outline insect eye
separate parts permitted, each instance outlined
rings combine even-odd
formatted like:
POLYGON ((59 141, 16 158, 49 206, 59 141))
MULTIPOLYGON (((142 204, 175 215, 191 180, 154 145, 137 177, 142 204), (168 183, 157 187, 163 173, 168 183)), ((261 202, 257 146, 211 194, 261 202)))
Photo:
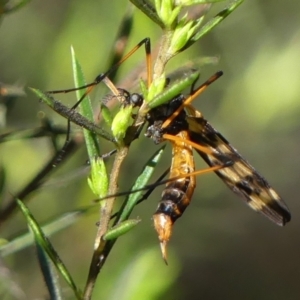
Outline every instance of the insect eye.
POLYGON ((139 107, 141 106, 143 101, 143 97, 139 94, 137 93, 133 93, 132 95, 131 93, 130 101, 133 106, 139 106, 139 107))

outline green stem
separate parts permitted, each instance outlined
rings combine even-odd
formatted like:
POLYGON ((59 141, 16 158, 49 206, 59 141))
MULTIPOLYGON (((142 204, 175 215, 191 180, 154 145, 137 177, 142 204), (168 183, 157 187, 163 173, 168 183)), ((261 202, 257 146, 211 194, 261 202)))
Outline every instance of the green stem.
MULTIPOLYGON (((87 300, 91 299, 92 294, 93 290, 97 277, 100 272, 102 267, 106 261, 107 255, 110 252, 105 248, 109 245, 108 241, 103 240, 102 238, 106 233, 108 231, 110 219, 112 214, 115 198, 110 198, 101 203, 100 213, 100 217, 97 235, 95 240, 94 251, 91 263, 88 277, 87 282, 85 288, 83 300, 87 300)), ((109 194, 116 194, 118 189, 118 179, 120 172, 121 167, 124 160, 128 153, 128 147, 122 147, 117 153, 114 162, 112 170, 110 177, 109 194)))
POLYGON ((169 54, 168 50, 170 46, 172 38, 174 32, 169 30, 165 31, 162 37, 160 46, 156 61, 155 62, 153 70, 153 81, 157 80, 156 79, 161 77, 164 72, 166 64, 172 57, 173 56, 169 54))

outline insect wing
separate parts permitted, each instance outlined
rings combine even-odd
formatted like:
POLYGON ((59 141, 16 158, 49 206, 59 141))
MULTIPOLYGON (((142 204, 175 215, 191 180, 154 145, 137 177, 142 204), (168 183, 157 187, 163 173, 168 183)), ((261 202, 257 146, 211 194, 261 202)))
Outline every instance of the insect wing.
MULTIPOLYGON (((256 211, 261 213, 275 223, 281 226, 290 221, 291 216, 287 206, 281 198, 261 175, 244 159, 238 153, 221 134, 212 127, 203 117, 201 113, 188 105, 187 110, 189 115, 187 119, 189 126, 191 140, 196 143, 208 148, 221 155, 225 156, 232 161, 231 165, 214 172, 228 185, 231 190, 245 200, 250 207, 256 211)), ((222 165, 223 164, 218 157, 220 155, 210 155, 197 150, 199 154, 206 162, 210 166, 222 165)))

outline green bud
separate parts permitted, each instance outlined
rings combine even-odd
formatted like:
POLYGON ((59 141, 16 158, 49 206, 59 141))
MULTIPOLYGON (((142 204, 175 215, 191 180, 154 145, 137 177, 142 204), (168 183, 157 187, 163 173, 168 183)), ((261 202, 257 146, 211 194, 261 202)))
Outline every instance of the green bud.
POLYGON ((166 82, 165 73, 163 73, 160 77, 156 78, 152 83, 149 89, 147 97, 147 101, 148 101, 152 100, 155 96, 159 94, 164 90, 166 82))
POLYGON ((140 80, 139 83, 142 94, 145 100, 146 99, 148 98, 148 88, 144 81, 142 80, 140 80))
POLYGON ((170 55, 173 55, 180 51, 186 44, 189 40, 192 26, 193 25, 193 21, 186 22, 185 18, 179 22, 174 32, 169 50, 170 55))
POLYGON ((121 142, 125 136, 128 127, 129 127, 131 119, 133 109, 131 105, 127 105, 129 106, 123 107, 121 109, 116 115, 113 120, 111 127, 112 132, 114 136, 118 142, 121 142))
POLYGON ((155 0, 155 5, 157 13, 167 29, 172 27, 175 20, 178 16, 179 12, 180 14, 181 7, 180 5, 176 5, 173 0, 155 0))
POLYGON ((98 157, 91 160, 91 171, 90 176, 88 179, 88 184, 92 191, 96 196, 100 198, 106 196, 108 191, 108 178, 105 165, 103 159, 98 157))

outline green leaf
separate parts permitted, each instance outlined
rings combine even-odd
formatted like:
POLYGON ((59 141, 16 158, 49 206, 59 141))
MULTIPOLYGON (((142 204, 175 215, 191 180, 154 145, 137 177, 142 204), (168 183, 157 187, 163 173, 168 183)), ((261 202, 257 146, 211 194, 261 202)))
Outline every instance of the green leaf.
MULTIPOLYGON (((93 205, 88 208, 72 212, 68 212, 46 224, 42 226, 42 230, 48 237, 72 225, 78 221, 84 214, 89 209, 93 209, 96 207, 93 205)), ((33 238, 31 233, 26 233, 19 236, 8 242, 1 244, 0 248, 0 252, 2 257, 15 253, 33 244, 33 238)))
MULTIPOLYGON (((90 160, 96 157, 100 156, 99 146, 96 135, 92 132, 86 129, 83 129, 88 155, 90 160)), ((75 53, 73 48, 71 48, 72 64, 73 68, 73 72, 75 87, 78 87, 86 85, 84 77, 81 66, 76 58, 75 53)), ((89 120, 93 122, 94 121, 93 114, 93 109, 92 109, 90 97, 86 95, 83 101, 79 104, 81 114, 89 120)), ((81 89, 76 91, 77 99, 78 100, 82 98, 86 92, 86 89, 81 89)))
POLYGON ((112 142, 115 142, 114 138, 107 132, 93 122, 90 121, 86 118, 80 114, 73 110, 67 107, 57 100, 53 98, 50 94, 45 93, 37 89, 33 88, 29 88, 38 98, 56 112, 62 116, 67 119, 69 119, 74 123, 95 133, 103 138, 112 142))
POLYGON ((60 300, 64 299, 62 297, 61 288, 59 283, 57 274, 54 269, 49 258, 46 253, 43 249, 38 243, 37 245, 37 254, 40 265, 41 270, 44 278, 44 282, 45 282, 49 292, 50 299, 60 300))
POLYGON ((161 28, 164 28, 164 24, 160 18, 159 17, 155 9, 151 3, 147 0, 129 0, 139 9, 153 21, 158 24, 161 28))
POLYGON ((116 239, 122 235, 123 235, 135 227, 141 220, 139 219, 131 219, 122 222, 113 227, 109 229, 105 235, 103 236, 103 240, 111 240, 116 239))
POLYGON ((179 94, 186 88, 191 86, 198 78, 200 74, 198 70, 196 70, 189 71, 189 74, 186 74, 184 78, 176 81, 169 87, 165 89, 162 93, 158 94, 155 98, 148 102, 148 107, 151 109, 168 102, 169 101, 179 94))
POLYGON ((101 106, 101 114, 106 124, 110 127, 111 127, 113 119, 111 112, 108 108, 107 106, 102 103, 101 106))
MULTIPOLYGON (((165 145, 162 147, 154 153, 147 162, 131 189, 131 190, 135 190, 143 187, 147 184, 155 169, 157 164, 161 158, 165 148, 165 145)), ((134 207, 138 201, 144 191, 140 191, 129 195, 126 200, 125 200, 122 208, 120 209, 121 213, 117 221, 118 222, 122 222, 127 219, 130 215, 134 207)))
POLYGON ((231 3, 214 17, 203 26, 202 27, 194 36, 192 40, 194 42, 198 40, 202 37, 209 32, 220 23, 230 14, 245 0, 236 0, 231 3))
POLYGON ((176 0, 176 4, 178 5, 187 6, 199 4, 206 4, 219 2, 226 1, 224 0, 176 0))
POLYGON ((27 224, 32 231, 36 241, 40 246, 47 254, 50 258, 55 266, 66 281, 69 285, 73 291, 77 299, 81 299, 81 293, 75 284, 70 274, 62 261, 55 250, 50 242, 35 219, 26 206, 20 199, 16 199, 17 203, 26 219, 27 224))

